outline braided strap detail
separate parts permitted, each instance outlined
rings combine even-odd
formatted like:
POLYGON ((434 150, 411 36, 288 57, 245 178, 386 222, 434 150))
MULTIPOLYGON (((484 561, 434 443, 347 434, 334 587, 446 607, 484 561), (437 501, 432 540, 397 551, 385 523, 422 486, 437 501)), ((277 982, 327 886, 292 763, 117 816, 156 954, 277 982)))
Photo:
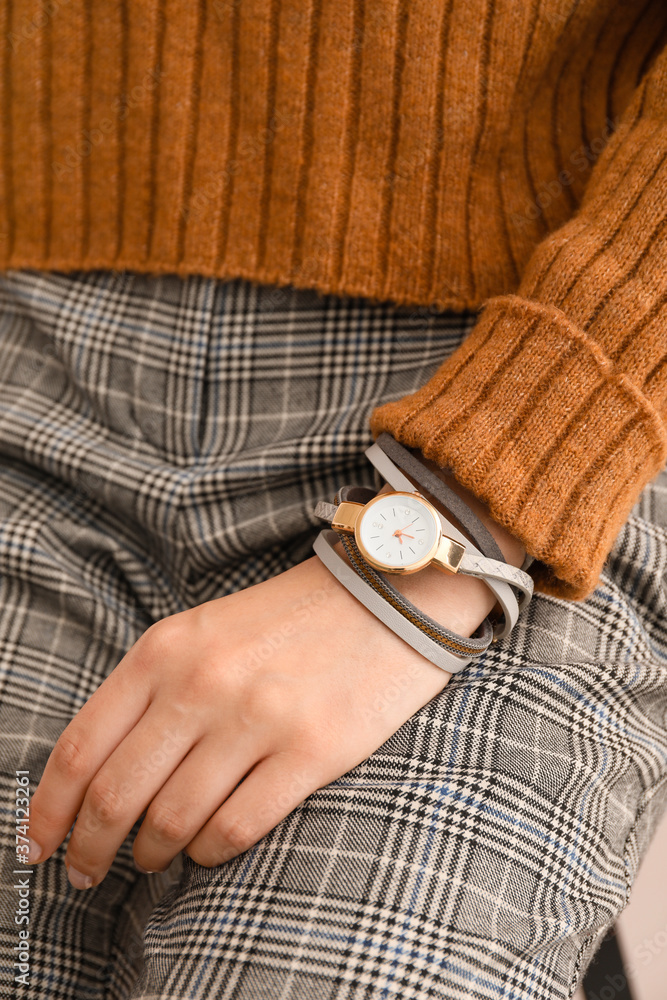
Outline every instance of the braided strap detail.
POLYGON ((460 573, 477 577, 481 579, 492 579, 507 583, 518 589, 518 599, 520 611, 530 600, 533 593, 533 580, 528 573, 508 563, 467 553, 462 558, 459 569, 460 573))

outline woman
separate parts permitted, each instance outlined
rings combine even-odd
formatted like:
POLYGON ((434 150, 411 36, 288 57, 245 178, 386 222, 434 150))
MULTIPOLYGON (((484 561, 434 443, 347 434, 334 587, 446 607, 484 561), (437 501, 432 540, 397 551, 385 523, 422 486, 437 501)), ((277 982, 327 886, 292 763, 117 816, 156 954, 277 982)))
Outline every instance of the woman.
MULTIPOLYGON (((663 803, 665 757, 663 596, 665 436, 661 387, 664 283, 665 13, 656 2, 632 11, 605 1, 506 10, 501 4, 243 2, 168 9, 157 3, 5 9, 2 556, 5 767, 12 786, 30 785, 30 858, 22 823, 12 864, 24 864, 30 896, 28 938, 16 938, 14 876, 8 869, 3 896, 8 957, 16 944, 30 969, 13 987, 35 997, 569 996, 626 898, 663 803), (318 526, 312 508, 347 482, 382 488, 363 452, 382 429, 404 442, 476 509, 511 564, 533 555, 537 595, 511 635, 451 680, 356 601, 310 552, 318 526), (183 872, 159 877, 180 854, 183 872)), ((494 600, 480 580, 443 576, 432 568, 399 579, 404 595, 441 623, 469 637, 494 600)))

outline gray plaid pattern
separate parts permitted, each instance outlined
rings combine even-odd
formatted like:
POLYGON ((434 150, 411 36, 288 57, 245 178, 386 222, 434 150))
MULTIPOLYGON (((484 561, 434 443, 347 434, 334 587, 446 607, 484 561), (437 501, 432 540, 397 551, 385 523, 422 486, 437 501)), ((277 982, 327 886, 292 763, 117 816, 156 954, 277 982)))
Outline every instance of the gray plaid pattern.
MULTIPOLYGON (((217 869, 204 869, 185 857, 165 875, 141 876, 132 865, 133 828, 103 884, 84 894, 70 888, 62 861, 64 846, 32 875, 29 989, 14 987, 13 813, 3 828, 1 997, 104 1000, 167 998, 238 1000, 345 1000, 569 997, 605 933, 623 906, 667 796, 666 668, 667 471, 646 488, 617 541, 596 592, 584 603, 570 603, 537 594, 510 638, 490 648, 363 763, 310 796, 255 847, 217 869)), ((4 803, 14 802, 15 769, 29 768, 33 789, 59 733, 147 626, 160 617, 266 579, 307 557, 321 524, 312 509, 346 483, 380 485, 362 451, 372 442, 367 424, 371 406, 418 388, 464 337, 474 318, 216 279, 22 271, 0 275, 0 712, 4 803)))

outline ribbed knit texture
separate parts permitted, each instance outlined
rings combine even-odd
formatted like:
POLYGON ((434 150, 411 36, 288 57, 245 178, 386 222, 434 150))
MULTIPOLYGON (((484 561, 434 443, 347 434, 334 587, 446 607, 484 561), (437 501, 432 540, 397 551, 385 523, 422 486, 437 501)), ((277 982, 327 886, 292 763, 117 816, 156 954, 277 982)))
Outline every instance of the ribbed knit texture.
POLYGON ((642 488, 657 474, 667 458, 667 182, 667 50, 649 73, 592 174, 579 210, 567 224, 541 242, 532 256, 516 294, 490 298, 468 340, 416 394, 374 409, 371 424, 375 436, 384 429, 442 465, 450 467, 461 482, 488 503, 494 517, 522 539, 538 561, 533 570, 540 590, 574 599, 586 596, 597 583, 602 564, 642 488))
POLYGON ((666 7, 663 0, 634 4, 595 0, 204 0, 187 4, 166 0, 15 0, 0 7, 0 268, 82 269, 108 268, 235 277, 406 304, 462 309, 488 302, 470 339, 419 393, 373 411, 373 433, 384 429, 453 470, 538 557, 538 588, 580 598, 594 586, 604 558, 636 497, 667 456, 663 357, 667 338, 664 224, 667 216, 666 7))

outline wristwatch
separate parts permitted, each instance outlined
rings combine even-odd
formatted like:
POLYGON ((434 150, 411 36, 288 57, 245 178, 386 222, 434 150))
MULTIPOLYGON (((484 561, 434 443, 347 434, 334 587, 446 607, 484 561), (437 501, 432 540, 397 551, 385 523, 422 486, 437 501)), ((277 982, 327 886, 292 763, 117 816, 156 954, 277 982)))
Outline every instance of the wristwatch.
MULTIPOLYGON (((474 550, 468 546, 468 551, 505 561, 494 538, 472 510, 441 480, 432 473, 428 467, 423 465, 405 448, 384 431, 364 453, 382 478, 396 490, 414 491, 421 488, 432 494, 466 529, 475 546, 474 550), (413 481, 406 476, 405 472, 409 473, 413 481)), ((448 522, 448 534, 463 542, 467 540, 448 522)), ((520 570, 526 571, 534 560, 527 554, 520 570)))
POLYGON ((339 492, 334 504, 320 500, 314 510, 315 515, 328 522, 341 538, 352 535, 362 557, 375 569, 388 573, 406 573, 415 572, 431 564, 446 572, 476 576, 483 580, 495 595, 503 612, 504 620, 493 627, 494 640, 502 639, 510 633, 521 611, 531 599, 534 582, 525 571, 493 558, 485 556, 439 511, 394 467, 392 478, 402 477, 397 486, 405 485, 411 489, 398 489, 375 496, 365 487, 345 486, 339 492))
MULTIPOLYGON (((313 544, 314 551, 343 586, 349 591, 386 625, 434 664, 451 673, 459 672, 476 656, 482 655, 493 639, 493 627, 487 616, 472 636, 462 636, 435 621, 413 604, 380 572, 376 570, 361 552, 354 539, 354 524, 363 532, 363 511, 369 506, 369 520, 366 526, 371 536, 378 532, 374 525, 392 516, 390 507, 384 512, 374 503, 392 494, 376 496, 376 491, 365 486, 341 486, 337 492, 333 504, 320 501, 314 511, 318 517, 337 525, 338 530, 322 529, 313 544), (335 547, 339 539, 349 558, 349 564, 335 547)), ((431 506, 427 500, 406 491, 396 491, 393 501, 394 514, 402 518, 401 524, 386 532, 386 541, 390 543, 389 556, 375 559, 376 565, 388 568, 390 573, 412 572, 431 562, 428 549, 438 549, 432 543, 442 525, 426 522, 431 513, 420 506, 420 500, 431 506), (408 546, 419 554, 416 560, 411 552, 401 557, 401 545, 408 546), (406 509, 415 521, 408 531, 406 525, 406 509), (405 499, 417 501, 408 507, 405 499), (407 563, 413 560, 413 566, 409 569, 407 563)))
POLYGON ((457 573, 465 551, 464 545, 444 534, 438 510, 418 491, 397 490, 375 496, 366 504, 345 500, 337 506, 320 502, 315 509, 316 515, 331 520, 331 528, 338 532, 352 535, 364 559, 373 567, 388 573, 410 574, 432 565, 444 572, 457 573))

